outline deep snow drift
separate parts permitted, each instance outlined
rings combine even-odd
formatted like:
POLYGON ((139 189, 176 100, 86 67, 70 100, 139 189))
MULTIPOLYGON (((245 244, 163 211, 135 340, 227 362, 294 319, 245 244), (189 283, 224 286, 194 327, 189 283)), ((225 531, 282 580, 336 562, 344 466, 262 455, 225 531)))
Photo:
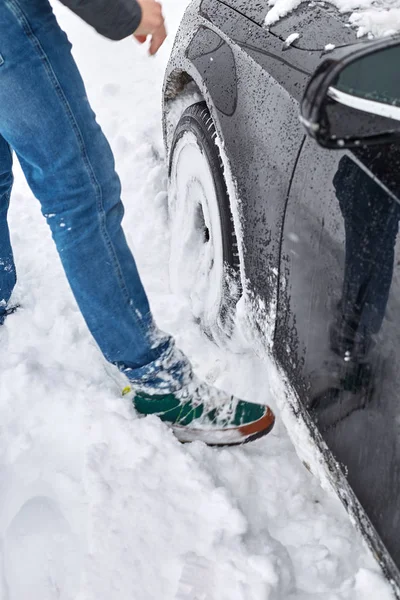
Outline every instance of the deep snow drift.
MULTIPOLYGON (((280 420, 270 436, 244 448, 214 450, 197 443, 182 447, 156 418, 138 419, 90 337, 67 286, 47 226, 17 167, 10 219, 19 278, 15 298, 24 306, 0 329, 0 460, 1 482, 0 507, 0 600, 371 600, 392 598, 389 589, 336 498, 326 493, 301 464, 280 420)), ((116 44, 101 39, 60 6, 56 9, 75 46, 75 54, 87 83, 89 96, 115 151, 126 206, 125 231, 134 251, 157 318, 163 328, 174 333, 201 375, 234 393, 275 403, 269 387, 275 373, 243 345, 223 352, 201 335, 184 301, 171 295, 168 276, 169 239, 166 206, 166 173, 160 123, 160 91, 164 68, 172 43, 172 36, 158 57, 149 60, 144 50, 129 40, 116 44)), ((175 31, 186 2, 166 0, 165 7, 170 32, 175 31)))

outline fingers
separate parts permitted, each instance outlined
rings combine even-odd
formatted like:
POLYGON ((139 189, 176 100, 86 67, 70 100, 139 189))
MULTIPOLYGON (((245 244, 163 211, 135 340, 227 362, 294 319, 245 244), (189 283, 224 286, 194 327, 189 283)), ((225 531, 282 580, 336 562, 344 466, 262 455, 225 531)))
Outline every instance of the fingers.
MULTIPOLYGON (((165 25, 163 25, 160 29, 153 33, 150 45, 149 52, 150 55, 155 55, 165 40, 167 36, 165 25)), ((134 37, 140 44, 144 44, 147 40, 147 36, 143 35, 136 35, 135 33, 134 37)))
POLYGON ((153 33, 152 37, 149 51, 150 55, 155 55, 164 42, 167 36, 166 28, 164 23, 163 22, 162 26, 153 33))
POLYGON ((151 35, 160 28, 164 24, 164 20, 162 12, 162 8, 160 4, 154 0, 138 0, 139 5, 140 4, 142 12, 142 19, 140 25, 134 33, 134 36, 151 35))
POLYGON ((155 55, 165 40, 167 35, 162 10, 161 4, 155 0, 137 0, 142 10, 142 20, 137 30, 135 31, 134 36, 137 41, 142 44, 146 41, 147 37, 151 35, 151 39, 149 51, 150 55, 155 55))
POLYGON ((143 35, 134 35, 135 39, 141 44, 145 43, 147 38, 147 36, 143 35))

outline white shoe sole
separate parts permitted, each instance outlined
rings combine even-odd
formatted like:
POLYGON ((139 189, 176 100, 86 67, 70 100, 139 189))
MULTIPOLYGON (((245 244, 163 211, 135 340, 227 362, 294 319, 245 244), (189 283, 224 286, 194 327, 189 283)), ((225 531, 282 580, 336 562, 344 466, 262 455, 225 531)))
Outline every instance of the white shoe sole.
POLYGON ((171 429, 178 440, 183 443, 188 443, 196 441, 201 441, 210 446, 227 446, 244 444, 255 440, 268 434, 273 428, 275 421, 274 415, 270 409, 267 409, 266 414, 260 419, 249 425, 219 429, 209 429, 198 427, 188 426, 170 425, 171 429))

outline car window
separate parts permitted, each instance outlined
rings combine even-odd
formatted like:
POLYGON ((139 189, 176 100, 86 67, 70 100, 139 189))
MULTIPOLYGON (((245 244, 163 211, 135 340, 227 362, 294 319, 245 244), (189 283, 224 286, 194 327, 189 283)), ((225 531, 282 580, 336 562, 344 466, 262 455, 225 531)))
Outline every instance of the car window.
POLYGON ((396 72, 400 61, 400 46, 394 46, 392 47, 387 47, 366 56, 361 57, 345 67, 338 77, 336 82, 333 84, 335 88, 349 94, 362 98, 399 106, 400 104, 400 83, 397 77, 393 77, 393 72, 396 72))

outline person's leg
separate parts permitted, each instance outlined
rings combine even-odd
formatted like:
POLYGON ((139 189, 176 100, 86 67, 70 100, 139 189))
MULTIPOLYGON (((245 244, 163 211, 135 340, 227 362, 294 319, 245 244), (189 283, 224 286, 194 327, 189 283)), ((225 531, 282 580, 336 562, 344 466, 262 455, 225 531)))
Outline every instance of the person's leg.
POLYGON ((0 29, 3 33, 0 48, 0 132, 15 150, 32 191, 39 200, 55 241, 65 271, 77 301, 90 330, 107 359, 125 371, 131 380, 148 381, 153 386, 170 389, 179 386, 186 364, 186 371, 190 370, 185 358, 174 350, 172 340, 158 331, 153 322, 147 298, 121 227, 123 208, 120 198, 120 183, 114 168, 113 155, 89 105, 83 83, 70 51, 70 43, 58 25, 47 0, 6 0, 0 4, 0 29), (157 372, 163 372, 163 380, 157 378, 157 372))
POLYGON ((245 402, 195 379, 188 359, 175 348, 172 338, 158 331, 153 321, 147 298, 121 227, 123 209, 120 199, 120 183, 114 169, 113 155, 90 107, 80 75, 70 52, 70 43, 56 22, 48 0, 2 0, 0 7, 0 132, 16 152, 32 191, 39 200, 55 241, 65 271, 81 311, 93 335, 107 360, 119 366, 133 383, 135 393, 133 401, 138 412, 144 414, 154 413, 171 425, 180 440, 201 439, 210 443, 226 444, 241 443, 268 433, 274 424, 274 415, 268 407, 245 402))
POLYGON ((7 313, 7 307, 14 287, 16 282, 16 274, 7 220, 8 209, 13 180, 12 169, 12 155, 11 150, 7 142, 0 135, 0 324, 2 324, 7 313))

